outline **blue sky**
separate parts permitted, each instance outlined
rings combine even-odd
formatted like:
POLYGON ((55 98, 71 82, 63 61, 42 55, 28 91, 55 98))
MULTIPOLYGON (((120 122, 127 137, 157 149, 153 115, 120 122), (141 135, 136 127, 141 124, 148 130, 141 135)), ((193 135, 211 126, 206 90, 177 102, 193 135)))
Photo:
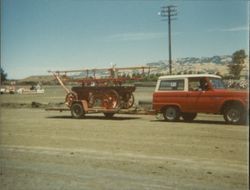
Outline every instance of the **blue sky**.
POLYGON ((32 75, 44 75, 49 70, 58 70, 88 68, 109 67, 111 62, 119 67, 144 65, 150 62, 168 59, 168 30, 167 25, 157 13, 166 5, 176 5, 178 10, 177 20, 172 22, 172 58, 193 57, 207 57, 217 55, 230 55, 240 49, 244 49, 248 55, 248 0, 202 0, 198 1, 184 0, 175 1, 151 0, 1 0, 1 66, 7 73, 9 78, 23 78, 32 75))

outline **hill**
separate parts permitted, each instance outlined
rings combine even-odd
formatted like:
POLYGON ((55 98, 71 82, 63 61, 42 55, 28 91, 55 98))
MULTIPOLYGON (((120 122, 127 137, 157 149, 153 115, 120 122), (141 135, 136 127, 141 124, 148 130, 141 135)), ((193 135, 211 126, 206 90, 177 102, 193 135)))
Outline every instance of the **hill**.
MULTIPOLYGON (((202 57, 200 58, 190 57, 174 59, 172 62, 172 73, 175 74, 182 74, 201 73, 210 73, 212 74, 219 73, 223 76, 227 76, 229 73, 228 64, 232 63, 232 57, 227 55, 223 55, 225 56, 202 57)), ((148 66, 154 67, 158 67, 159 68, 153 70, 153 73, 157 73, 168 74, 169 72, 169 65, 167 60, 162 61, 162 60, 157 62, 147 63, 148 66)), ((248 75, 248 57, 245 62, 245 67, 242 72, 242 75, 248 75)))
POLYGON ((54 84, 55 82, 55 80, 54 76, 50 75, 41 75, 37 76, 30 76, 26 78, 18 80, 17 83, 20 84, 35 84, 39 83, 44 84, 54 84))

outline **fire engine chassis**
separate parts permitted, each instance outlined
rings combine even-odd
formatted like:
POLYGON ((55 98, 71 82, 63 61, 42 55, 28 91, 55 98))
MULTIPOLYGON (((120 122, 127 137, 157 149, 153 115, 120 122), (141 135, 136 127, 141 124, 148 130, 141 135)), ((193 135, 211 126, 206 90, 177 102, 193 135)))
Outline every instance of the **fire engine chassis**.
POLYGON ((89 86, 85 87, 73 87, 70 92, 66 95, 65 101, 66 105, 70 108, 72 117, 76 118, 80 118, 84 117, 85 113, 94 112, 103 112, 106 117, 111 117, 117 112, 121 109, 127 109, 132 107, 134 103, 134 98, 133 93, 135 90, 135 86, 106 86, 102 87, 96 86, 89 86))
MULTIPOLYGON (((118 76, 118 70, 127 70, 142 69, 144 75, 144 69, 148 69, 148 74, 150 70, 150 67, 135 67, 117 68, 111 67, 113 68, 99 69, 93 69, 91 70, 87 69, 81 70, 59 71, 50 71, 65 90, 67 94, 66 93, 65 104, 70 110, 73 118, 80 118, 84 117, 86 113, 104 113, 105 117, 111 117, 122 109, 128 109, 132 107, 134 103, 134 97, 133 93, 135 90, 135 86, 127 86, 121 85, 129 79, 127 78, 123 78, 118 76), (64 79, 68 80, 70 78, 65 74, 74 72, 85 72, 88 74, 84 78, 76 79, 70 79, 71 82, 76 82, 81 85, 76 86, 69 90, 64 84, 64 79), (96 78, 96 71, 106 71, 110 72, 110 76, 106 78, 96 78), (89 76, 89 72, 93 72, 93 76, 89 76)), ((138 78, 129 78, 130 80, 138 80, 138 78)), ((62 111, 66 109, 55 109, 50 110, 57 110, 62 111)))

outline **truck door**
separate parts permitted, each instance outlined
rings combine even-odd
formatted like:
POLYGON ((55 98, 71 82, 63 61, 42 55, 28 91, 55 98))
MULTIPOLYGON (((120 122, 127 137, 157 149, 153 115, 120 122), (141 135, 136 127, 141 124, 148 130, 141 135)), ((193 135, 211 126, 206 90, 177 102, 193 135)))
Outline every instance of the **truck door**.
POLYGON ((208 81, 209 82, 205 77, 203 78, 191 78, 189 79, 189 83, 188 98, 189 112, 200 112, 211 113, 215 111, 215 103, 212 91, 210 90, 208 81))

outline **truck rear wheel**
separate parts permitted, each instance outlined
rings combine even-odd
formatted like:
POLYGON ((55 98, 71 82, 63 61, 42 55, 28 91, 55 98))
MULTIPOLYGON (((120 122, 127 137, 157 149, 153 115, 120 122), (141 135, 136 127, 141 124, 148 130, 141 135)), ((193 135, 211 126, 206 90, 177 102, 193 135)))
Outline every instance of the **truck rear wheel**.
POLYGON ((174 106, 170 106, 166 108, 163 113, 164 119, 167 121, 173 122, 174 121, 178 121, 180 116, 180 112, 178 107, 174 106))
POLYGON ((83 118, 85 114, 82 104, 79 102, 75 102, 77 103, 73 103, 71 107, 71 113, 72 117, 78 119, 83 118))

